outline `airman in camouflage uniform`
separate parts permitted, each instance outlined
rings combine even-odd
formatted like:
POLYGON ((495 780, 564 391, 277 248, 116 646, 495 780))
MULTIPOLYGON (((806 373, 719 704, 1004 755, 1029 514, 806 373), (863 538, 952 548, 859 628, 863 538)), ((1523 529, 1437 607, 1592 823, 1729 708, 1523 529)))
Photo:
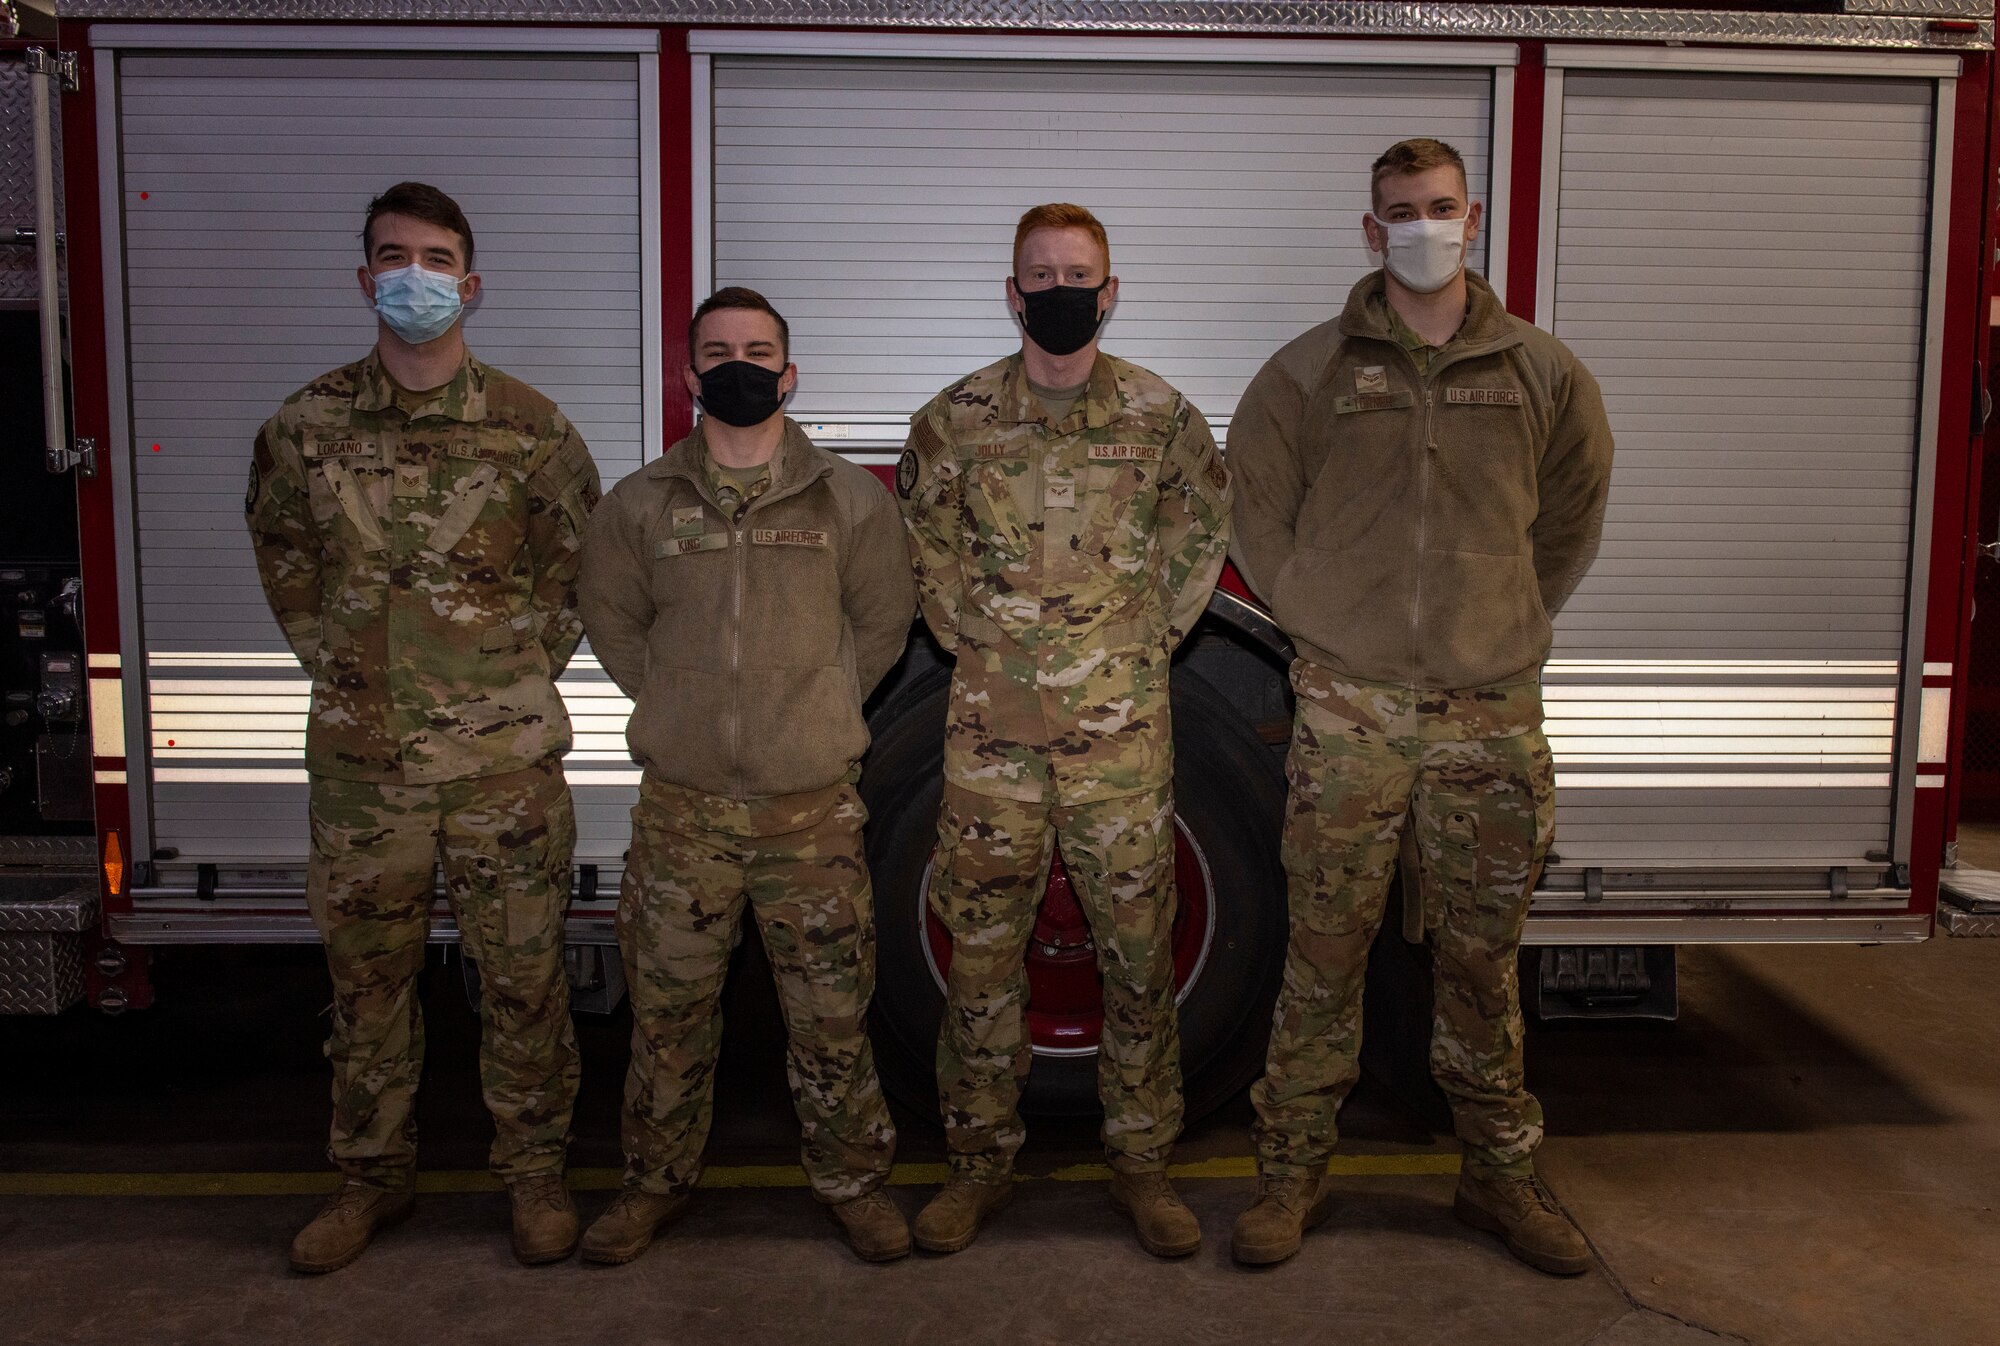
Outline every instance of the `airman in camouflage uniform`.
POLYGON ((1406 934, 1432 944, 1436 979, 1430 1067, 1451 1102, 1465 1157, 1455 1210, 1468 1224, 1502 1234, 1517 1257, 1545 1271, 1570 1275, 1588 1268, 1588 1245, 1533 1176, 1532 1155, 1542 1136, 1542 1109, 1524 1087, 1517 959, 1525 919, 1554 825, 1554 776, 1542 722, 1539 669, 1550 648, 1552 618, 1594 555, 1608 490, 1613 441, 1594 379, 1560 342, 1507 313, 1487 283, 1463 268, 1479 220, 1457 152, 1433 140, 1400 143, 1377 161, 1366 234, 1387 265, 1355 286, 1344 313, 1279 350, 1248 388, 1231 425, 1231 463, 1239 478, 1237 565, 1296 644, 1296 713, 1282 858, 1290 880, 1291 938, 1265 1076, 1253 1089, 1261 1189, 1234 1229, 1235 1257, 1253 1265, 1284 1260, 1327 1213, 1326 1164, 1335 1144, 1337 1110, 1357 1076, 1365 965, 1406 840, 1415 854, 1406 894, 1406 934))
POLYGON ((1025 1134, 1016 1105, 1032 1058, 1026 1031, 1025 951, 1058 844, 1097 944, 1106 1005, 1099 1078, 1116 1201, 1136 1217, 1142 1244, 1166 1256, 1194 1251, 1200 1231, 1166 1184, 1165 1166, 1182 1117, 1170 939, 1174 915, 1169 658, 1202 612, 1225 559, 1230 482, 1201 413, 1156 375, 1096 350, 1096 332, 1116 293, 1101 225, 1078 206, 1031 209, 1018 228, 1010 303, 1024 314, 1024 350, 951 385, 917 414, 897 475, 926 622, 953 657, 933 909, 953 939, 937 1065, 953 1180, 917 1222, 919 1245, 947 1252, 970 1244, 981 1218, 1005 1201, 1013 1161, 1025 1134))
POLYGON ((623 1192, 583 1238, 584 1259, 613 1264, 634 1260, 686 1205, 701 1171, 722 1029, 720 1003, 731 952, 747 911, 764 940, 786 1026, 788 1075, 802 1132, 801 1158, 814 1192, 864 1260, 889 1260, 909 1252, 908 1222, 880 1188, 892 1165, 896 1140, 864 1025, 874 983, 873 903, 862 837, 866 811, 853 786, 869 739, 862 701, 905 649, 916 601, 900 519, 884 487, 865 469, 817 447, 779 409, 794 377, 783 319, 756 292, 732 286, 704 301, 691 324, 688 386, 705 411, 694 432, 607 496, 589 532, 579 598, 595 652, 636 705, 626 736, 644 770, 617 920, 634 1016, 622 1133, 627 1162, 623 1192))
POLYGON ((310 783, 309 907, 325 941, 335 998, 327 1052, 335 1071, 329 1155, 347 1181, 292 1249, 298 1270, 329 1271, 358 1256, 376 1229, 406 1214, 415 1165, 414 1099, 422 1063, 422 1019, 416 997, 439 862, 466 952, 482 969, 481 1085, 497 1128, 490 1161, 514 1194, 516 1253, 531 1263, 568 1255, 576 1225, 561 1179, 579 1070, 562 959, 575 821, 559 758, 570 746, 570 725, 554 682, 582 637, 573 595, 586 517, 598 497, 598 474, 581 437, 547 397, 466 353, 452 303, 438 297, 476 288, 470 233, 451 198, 420 184, 400 184, 370 206, 362 284, 382 315, 377 348, 362 360, 321 376, 288 399, 256 437, 245 508, 267 598, 313 685, 305 754, 310 783), (451 323, 440 335, 412 323, 405 299, 427 276, 451 323))

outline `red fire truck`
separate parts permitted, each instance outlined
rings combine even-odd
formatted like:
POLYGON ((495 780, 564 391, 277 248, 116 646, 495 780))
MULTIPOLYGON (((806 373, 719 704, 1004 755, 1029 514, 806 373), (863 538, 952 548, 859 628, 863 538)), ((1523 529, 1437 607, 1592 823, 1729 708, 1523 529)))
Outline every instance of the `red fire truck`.
MULTIPOLYGON (((351 280, 364 202, 394 180, 432 181, 466 205, 487 284, 466 328, 476 352, 555 397, 615 481, 686 432, 684 317, 713 286, 753 285, 790 317, 801 380, 788 411, 822 443, 886 470, 916 406, 1019 341, 1000 296, 1013 220, 1031 203, 1071 198, 1107 221, 1122 292, 1105 344, 1188 392, 1225 441, 1236 398, 1266 356, 1336 310, 1369 261, 1361 237, 1369 161, 1394 139, 1431 134, 1460 148, 1487 221, 1476 261, 1514 312, 1558 334, 1602 380, 1619 449, 1600 557, 1561 615, 1545 679, 1560 793, 1556 848, 1535 899, 1525 971, 1544 1012, 1670 1013, 1674 945, 1707 941, 1916 941, 1930 936, 1953 827, 1993 269, 1992 9, 1981 0, 1779 0, 1746 10, 1274 0, 569 0, 548 7, 421 0, 64 0, 59 28, 0 51, 12 246, 0 231, 8 339, 0 763, 0 1006, 145 1005, 148 950, 164 944, 306 942, 303 724, 308 688, 260 594, 239 510, 250 438, 287 392, 368 348, 374 326, 351 280)), ((1181 913, 1174 934, 1191 1102, 1212 1105, 1255 1071, 1286 932, 1277 843, 1289 722, 1286 639, 1232 576, 1174 675, 1181 913)), ((864 781, 879 909, 878 1031, 891 1077, 919 1096, 941 1005, 942 935, 925 914, 947 676, 922 630, 870 707, 875 738, 864 781)), ((577 984, 615 999, 612 911, 637 775, 621 740, 628 704, 585 650, 562 683, 578 732, 568 766, 582 823, 570 933, 577 984)), ((1088 933, 1058 866, 1031 947, 1034 1101, 1045 1112, 1088 1108, 1100 1009, 1088 933)), ((1384 979, 1421 973, 1421 958, 1390 933, 1377 949, 1384 979)))

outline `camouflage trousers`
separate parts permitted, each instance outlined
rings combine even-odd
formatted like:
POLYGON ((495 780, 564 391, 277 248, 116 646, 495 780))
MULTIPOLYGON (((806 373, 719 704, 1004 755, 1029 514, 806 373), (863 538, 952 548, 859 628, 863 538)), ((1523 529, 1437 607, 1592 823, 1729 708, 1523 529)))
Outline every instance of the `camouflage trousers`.
POLYGON ((442 863, 448 901, 482 982, 480 1068, 483 1096, 497 1128, 489 1161, 504 1179, 563 1169, 580 1071, 562 952, 575 828, 571 797, 557 757, 522 770, 436 785, 410 786, 311 776, 308 904, 324 941, 335 995, 326 1052, 334 1070, 330 1158, 348 1177, 384 1187, 407 1187, 414 1175, 416 1136, 414 1105, 424 1055, 424 1025, 415 985, 424 964, 437 867, 442 863))
POLYGON ((1413 828, 1425 929, 1434 954, 1435 987, 1430 1066, 1451 1105, 1467 1168, 1489 1176, 1528 1174, 1544 1129, 1540 1104, 1525 1090, 1517 956, 1531 891, 1553 830, 1553 771, 1534 684, 1475 693, 1439 694, 1341 684, 1302 664, 1293 672, 1299 707, 1287 767, 1290 791, 1282 851, 1289 882, 1290 941, 1265 1075, 1253 1089, 1259 1166, 1266 1173, 1301 1176, 1322 1171, 1336 1143, 1336 1113, 1358 1074, 1365 968, 1407 828, 1413 828))
POLYGON ((1102 1138, 1113 1166, 1126 1171, 1162 1170, 1181 1127, 1183 1108, 1171 941, 1175 905, 1171 787, 1068 808, 978 795, 947 781, 940 817, 937 868, 930 891, 930 908, 950 933, 952 952, 936 1063, 951 1170, 957 1176, 988 1182, 1007 1176, 1026 1135, 1017 1105, 1033 1059, 1025 1015, 1028 999, 1025 958, 1057 842, 1097 949, 1106 1012, 1098 1057, 1098 1087, 1105 1114, 1102 1138))
POLYGON ((665 806, 648 776, 632 816, 632 843, 621 893, 617 927, 635 1019, 622 1125, 627 1185, 658 1193, 686 1192, 696 1183, 712 1118, 713 1076, 723 1035, 720 1003, 731 952, 747 905, 758 926, 773 972, 788 1039, 787 1074, 802 1132, 801 1161, 818 1200, 834 1205, 878 1188, 892 1167, 896 1139, 866 1033, 866 1015, 874 984, 873 903, 861 836, 867 812, 849 784, 827 794, 831 807, 795 830, 760 836, 710 829, 665 806))

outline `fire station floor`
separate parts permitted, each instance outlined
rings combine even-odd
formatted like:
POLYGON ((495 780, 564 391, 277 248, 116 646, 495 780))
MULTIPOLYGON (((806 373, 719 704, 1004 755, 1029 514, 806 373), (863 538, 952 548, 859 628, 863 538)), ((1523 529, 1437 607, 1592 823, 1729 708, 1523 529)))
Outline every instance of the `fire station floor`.
MULTIPOLYGON (((432 1058, 421 1110, 427 1187, 414 1217, 344 1272, 311 1280, 286 1271, 283 1250, 324 1189, 325 1074, 317 1049, 326 988, 315 949, 169 951, 156 967, 159 1007, 113 1020, 82 1009, 51 1020, 0 1019, 0 1339, 10 1343, 270 1344, 365 1343, 959 1343, 1325 1342, 1572 1346, 2000 1342, 2000 1034, 1992 1030, 2000 941, 1937 939, 1922 946, 1689 949, 1680 961, 1682 1015, 1676 1025, 1550 1024, 1530 1028, 1530 1080, 1550 1118, 1541 1172, 1594 1240, 1597 1269, 1567 1282, 1538 1275, 1450 1217, 1454 1144, 1425 1134, 1365 1079, 1346 1110, 1337 1214, 1290 1264, 1251 1274, 1228 1261, 1229 1223, 1249 1197, 1246 1099, 1190 1128, 1176 1161, 1234 1175, 1182 1180, 1208 1241, 1193 1259, 1165 1264, 1143 1254, 1087 1169, 1100 1158, 1089 1127, 1034 1127, 1016 1201, 966 1253, 867 1267, 851 1257, 801 1187, 755 1184, 793 1181, 794 1139, 777 1047, 756 996, 734 987, 711 1159, 717 1186, 641 1260, 624 1268, 518 1267, 506 1249, 504 1197, 480 1175, 487 1131, 477 1099, 472 1018, 449 967, 427 981, 432 1058)), ((586 1073, 572 1172, 586 1219, 610 1199, 625 1019, 582 1018, 586 1073)), ((941 1140, 921 1119, 902 1114, 905 1209, 927 1197, 941 1140)))

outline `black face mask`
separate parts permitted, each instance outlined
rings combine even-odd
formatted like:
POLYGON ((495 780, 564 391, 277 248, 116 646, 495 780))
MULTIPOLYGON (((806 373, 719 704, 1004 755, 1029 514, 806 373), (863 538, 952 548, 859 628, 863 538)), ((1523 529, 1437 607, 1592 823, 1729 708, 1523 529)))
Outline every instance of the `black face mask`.
POLYGON ((1097 332, 1101 322, 1097 309, 1097 300, 1108 281, 1096 287, 1057 286, 1032 292, 1021 289, 1016 278, 1016 289, 1024 303, 1023 326, 1030 339, 1050 355, 1066 356, 1083 348, 1097 332))
POLYGON ((762 423, 778 411, 783 399, 778 387, 783 373, 747 361, 733 360, 718 364, 698 375, 702 408, 709 415, 724 423, 738 427, 748 427, 762 423))

